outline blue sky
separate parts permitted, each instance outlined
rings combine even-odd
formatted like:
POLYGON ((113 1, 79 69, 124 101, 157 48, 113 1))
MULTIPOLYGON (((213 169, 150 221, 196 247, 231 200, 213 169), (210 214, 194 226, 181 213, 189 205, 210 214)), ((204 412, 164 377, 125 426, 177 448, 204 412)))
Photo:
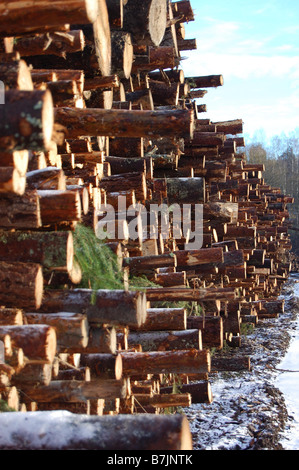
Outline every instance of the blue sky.
POLYGON ((191 0, 191 4, 196 20, 185 24, 185 39, 197 38, 197 49, 193 51, 182 51, 181 55, 186 58, 180 62, 186 76, 222 74, 224 79, 224 85, 215 89, 208 89, 208 93, 197 102, 207 104, 207 113, 203 113, 200 117, 209 117, 212 121, 237 119, 242 118, 244 122, 244 135, 250 137, 262 129, 268 138, 283 132, 287 135, 299 127, 299 0, 225 0, 215 0, 208 2, 200 0, 191 0))

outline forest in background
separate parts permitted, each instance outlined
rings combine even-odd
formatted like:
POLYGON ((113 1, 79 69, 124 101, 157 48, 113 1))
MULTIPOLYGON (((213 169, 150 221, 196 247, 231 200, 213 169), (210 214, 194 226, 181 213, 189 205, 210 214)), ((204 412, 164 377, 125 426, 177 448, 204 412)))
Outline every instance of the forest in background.
POLYGON ((289 231, 292 242, 292 251, 299 256, 299 129, 298 127, 287 135, 284 133, 274 136, 268 140, 263 130, 256 132, 252 138, 246 138, 246 148, 245 148, 247 163, 261 163, 265 165, 265 169, 263 176, 265 183, 270 185, 274 188, 280 188, 282 193, 294 197, 294 203, 286 206, 290 214, 290 219, 293 227, 298 229, 289 231))

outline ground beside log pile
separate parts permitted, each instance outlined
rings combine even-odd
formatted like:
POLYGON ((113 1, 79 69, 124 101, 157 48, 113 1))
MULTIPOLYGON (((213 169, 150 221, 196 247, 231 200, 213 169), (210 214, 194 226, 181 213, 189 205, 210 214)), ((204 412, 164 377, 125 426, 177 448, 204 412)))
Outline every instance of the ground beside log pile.
MULTIPOLYGON (((250 356, 252 370, 241 372, 224 372, 211 375, 210 381, 213 393, 213 402, 209 404, 195 404, 184 411, 188 418, 190 423, 193 439, 194 450, 285 450, 281 442, 284 433, 292 423, 292 418, 288 413, 283 395, 275 385, 275 379, 278 373, 277 369, 287 350, 295 330, 299 311, 299 298, 294 295, 294 284, 296 280, 290 278, 283 289, 282 294, 285 299, 285 312, 276 319, 260 320, 257 326, 250 334, 242 336, 242 348, 230 349, 229 354, 244 355, 250 356)), ((227 355, 227 350, 216 353, 227 355)))

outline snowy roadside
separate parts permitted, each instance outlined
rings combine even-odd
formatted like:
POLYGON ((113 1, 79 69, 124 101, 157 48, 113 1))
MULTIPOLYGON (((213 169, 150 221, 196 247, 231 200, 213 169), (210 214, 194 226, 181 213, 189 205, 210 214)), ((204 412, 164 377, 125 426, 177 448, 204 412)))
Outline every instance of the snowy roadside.
POLYGON ((285 312, 276 319, 261 320, 250 335, 242 336, 242 344, 240 348, 231 349, 231 356, 243 354, 250 357, 252 370, 241 372, 223 372, 211 375, 210 380, 214 401, 210 404, 195 404, 184 410, 189 421, 193 438, 194 450, 285 450, 281 442, 283 434, 290 425, 292 418, 288 413, 283 395, 275 383, 279 371, 276 369, 286 353, 297 326, 296 319, 299 312, 299 298, 295 296, 294 289, 298 274, 290 277, 281 294, 285 299, 285 312))

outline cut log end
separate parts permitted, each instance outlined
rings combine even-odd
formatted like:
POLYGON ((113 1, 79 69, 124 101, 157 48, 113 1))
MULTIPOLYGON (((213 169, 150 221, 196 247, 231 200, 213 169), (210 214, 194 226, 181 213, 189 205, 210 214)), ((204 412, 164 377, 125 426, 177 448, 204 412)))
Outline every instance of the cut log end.
POLYGON ((44 137, 43 135, 44 142, 44 146, 45 150, 51 150, 54 122, 53 101, 51 93, 49 90, 46 90, 42 99, 43 103, 41 119, 42 123, 42 128, 44 131, 44 137))
POLYGON ((193 449, 192 442, 192 437, 189 423, 185 415, 182 419, 181 426, 181 433, 180 442, 181 446, 179 450, 191 450, 193 449))
POLYGON ((44 282, 42 268, 40 265, 37 269, 35 281, 35 298, 36 306, 37 310, 41 306, 42 302, 44 286, 44 282))
POLYGON ((149 26, 148 24, 150 36, 152 41, 155 46, 159 46, 164 36, 166 27, 167 11, 167 3, 159 0, 153 0, 150 7, 149 16, 149 26))

